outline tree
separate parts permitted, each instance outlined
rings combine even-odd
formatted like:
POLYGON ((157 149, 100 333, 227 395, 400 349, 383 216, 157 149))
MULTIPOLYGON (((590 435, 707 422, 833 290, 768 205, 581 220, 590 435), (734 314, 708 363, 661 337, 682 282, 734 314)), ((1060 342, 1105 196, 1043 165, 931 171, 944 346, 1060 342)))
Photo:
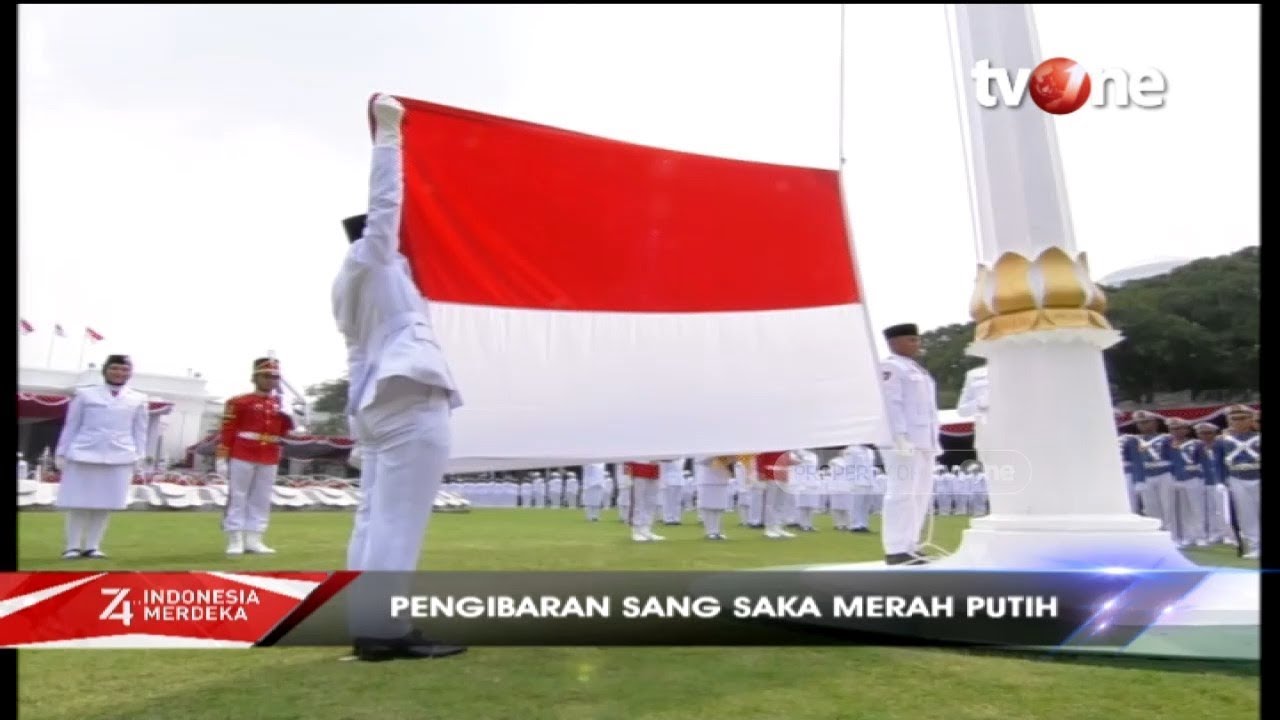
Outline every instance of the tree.
MULTIPOLYGON (((1226 256, 1196 260, 1163 275, 1130 282, 1115 288, 1104 288, 1108 298, 1108 318, 1125 339, 1104 353, 1115 399, 1150 403, 1156 393, 1188 391, 1193 399, 1212 392, 1228 398, 1246 399, 1256 391, 1259 383, 1260 281, 1259 247, 1254 246, 1226 256)), ((940 406, 953 407, 963 384, 964 373, 983 361, 964 355, 965 348, 973 339, 974 323, 941 327, 923 334, 927 355, 921 360, 938 381, 940 406)))
POLYGON ((346 409, 349 390, 349 381, 345 378, 341 378, 306 387, 306 394, 314 412, 327 414, 327 418, 315 423, 310 432, 319 435, 342 436, 349 435, 346 413, 346 409))

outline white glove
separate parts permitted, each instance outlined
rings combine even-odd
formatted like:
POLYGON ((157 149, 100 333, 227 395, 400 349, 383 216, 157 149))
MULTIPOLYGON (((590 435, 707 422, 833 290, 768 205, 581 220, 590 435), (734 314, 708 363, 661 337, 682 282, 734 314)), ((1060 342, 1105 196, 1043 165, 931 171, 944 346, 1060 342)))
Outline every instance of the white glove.
POLYGON ((65 467, 66 459, 64 456, 55 456, 54 461, 54 466, 56 470, 61 470, 65 467))
POLYGON ((349 455, 347 462, 350 466, 358 470, 362 469, 362 457, 361 448, 358 444, 352 450, 349 455))
POLYGON ((895 440, 895 450, 901 457, 912 457, 915 453, 916 448, 905 435, 899 435, 895 440))
POLYGON ((220 458, 215 461, 215 473, 224 479, 228 477, 228 460, 220 458))
POLYGON ((379 94, 374 98, 371 108, 375 123, 374 144, 380 145, 401 146, 401 124, 404 113, 404 108, 395 98, 384 94, 379 94))

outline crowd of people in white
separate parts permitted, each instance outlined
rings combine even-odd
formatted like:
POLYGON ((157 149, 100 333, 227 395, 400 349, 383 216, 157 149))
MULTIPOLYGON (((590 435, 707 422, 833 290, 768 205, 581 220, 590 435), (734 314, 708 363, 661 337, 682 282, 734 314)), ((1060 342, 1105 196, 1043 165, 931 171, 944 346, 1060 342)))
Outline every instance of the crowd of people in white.
MULTIPOLYGON (((474 508, 581 509, 587 521, 598 521, 606 509, 617 509, 619 522, 629 522, 632 481, 623 463, 572 469, 546 469, 519 474, 503 473, 486 480, 448 481, 444 487, 467 500, 474 508)), ((807 532, 815 531, 815 517, 830 514, 834 529, 868 533, 870 516, 880 514, 888 477, 879 466, 862 476, 849 477, 838 457, 832 463, 819 466, 816 473, 805 472, 803 464, 792 467, 779 503, 785 526, 807 532)), ((699 495, 727 492, 728 507, 737 510, 740 526, 764 528, 764 497, 768 483, 749 479, 743 472, 735 472, 726 489, 699 482, 694 461, 678 459, 678 472, 664 473, 659 480, 660 489, 651 513, 665 525, 682 524, 686 513, 700 512, 699 495)), ((987 479, 977 462, 965 466, 935 467, 933 509, 936 515, 980 516, 988 513, 987 479)))

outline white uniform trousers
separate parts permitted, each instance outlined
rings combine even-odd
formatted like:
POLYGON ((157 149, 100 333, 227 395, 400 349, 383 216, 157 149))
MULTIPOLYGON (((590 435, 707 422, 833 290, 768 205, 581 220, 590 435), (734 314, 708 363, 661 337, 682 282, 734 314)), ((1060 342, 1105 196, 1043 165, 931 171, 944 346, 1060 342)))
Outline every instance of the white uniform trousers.
POLYGON ((748 489, 748 526, 764 526, 764 488, 758 485, 748 489))
POLYGON ((776 481, 763 481, 761 491, 761 503, 762 521, 766 530, 781 530, 789 519, 787 498, 791 496, 784 482, 776 481))
POLYGON ((680 523, 682 516, 682 502, 683 486, 664 486, 661 492, 663 519, 665 523, 680 523))
POLYGON ((634 529, 647 532, 651 530, 660 497, 660 490, 659 481, 640 478, 633 478, 632 486, 629 491, 628 525, 634 529))
POLYGON ((882 538, 885 554, 890 555, 915 552, 919 545, 924 522, 931 507, 934 475, 934 451, 917 449, 908 459, 891 450, 883 452, 887 481, 886 492, 883 503, 883 521, 882 538))
POLYGON ((937 515, 951 515, 953 506, 953 487, 954 483, 953 479, 942 476, 935 476, 934 483, 934 501, 935 511, 937 515))
POLYGON ((1239 531, 1246 552, 1259 552, 1261 539, 1260 534, 1260 517, 1261 489, 1260 480, 1246 480, 1228 476, 1228 485, 1239 531))
POLYGON ((591 486, 582 488, 583 505, 585 509, 586 515, 589 520, 597 520, 604 505, 604 500, 605 488, 601 486, 591 486))
POLYGON ((850 529, 869 528, 870 517, 875 501, 876 489, 872 486, 855 485, 851 498, 852 503, 850 529))
POLYGON ((1135 514, 1142 514, 1141 494, 1141 487, 1133 482, 1133 476, 1129 473, 1125 473, 1125 479, 1130 501, 1131 511, 1135 514))
POLYGON ((389 594, 408 594, 411 588, 411 572, 417 569, 425 536, 449 456, 451 443, 449 398, 446 391, 396 376, 386 381, 375 401, 357 414, 353 429, 362 447, 361 494, 348 551, 347 569, 366 571, 348 592, 352 635, 360 637, 399 637, 411 628, 408 618, 391 619, 386 605, 389 594))
POLYGON ((1206 512, 1206 539, 1214 543, 1228 542, 1235 543, 1234 534, 1230 526, 1229 507, 1227 500, 1228 491, 1225 485, 1218 483, 1205 486, 1206 512))
POLYGON ((1176 522, 1174 536, 1175 541, 1181 544, 1191 544, 1205 540, 1205 520, 1204 516, 1205 506, 1205 491, 1203 478, 1191 477, 1185 480, 1176 480, 1172 482, 1174 505, 1176 512, 1176 522))
POLYGON ((1142 490, 1143 515, 1161 520, 1161 530, 1172 531, 1176 523, 1176 513, 1173 494, 1173 477, 1171 473, 1166 472, 1162 474, 1146 477, 1142 490))
POLYGON ((231 458, 228 462, 228 495, 223 515, 222 528, 224 532, 240 532, 265 533, 268 526, 273 491, 279 467, 274 464, 262 464, 231 458))

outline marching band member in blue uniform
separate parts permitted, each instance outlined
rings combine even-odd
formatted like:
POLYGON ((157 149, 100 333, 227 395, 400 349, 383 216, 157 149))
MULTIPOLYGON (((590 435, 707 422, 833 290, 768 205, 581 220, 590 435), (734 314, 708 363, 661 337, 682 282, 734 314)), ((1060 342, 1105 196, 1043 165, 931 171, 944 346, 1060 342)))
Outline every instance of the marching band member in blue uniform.
POLYGON ((1174 500, 1173 469, 1175 451, 1170 443, 1169 435, 1159 432, 1159 417, 1151 412, 1140 410, 1132 415, 1139 432, 1136 441, 1136 456, 1134 462, 1135 480, 1142 485, 1143 515, 1161 519, 1161 529, 1173 532, 1176 525, 1176 508, 1174 500))
POLYGON ((1254 431, 1254 411, 1246 405, 1235 405, 1227 410, 1228 427, 1215 442, 1213 451, 1218 477, 1224 479, 1230 495, 1232 511, 1235 515, 1243 544, 1244 558, 1257 559, 1260 553, 1261 452, 1260 443, 1260 433, 1254 431))
POLYGON ((1206 480, 1213 475, 1211 455, 1207 448, 1194 437, 1190 423, 1177 418, 1171 418, 1168 422, 1174 454, 1174 495, 1177 512, 1174 540, 1182 548, 1193 544, 1200 547, 1207 546, 1205 514, 1206 508, 1206 480))
POLYGON ((1202 422, 1195 426, 1196 436, 1205 448, 1209 466, 1205 479, 1206 538, 1210 544, 1224 544, 1233 546, 1237 544, 1228 513, 1229 505, 1226 486, 1218 474, 1213 451, 1220 431, 1216 425, 1210 422, 1202 422))

